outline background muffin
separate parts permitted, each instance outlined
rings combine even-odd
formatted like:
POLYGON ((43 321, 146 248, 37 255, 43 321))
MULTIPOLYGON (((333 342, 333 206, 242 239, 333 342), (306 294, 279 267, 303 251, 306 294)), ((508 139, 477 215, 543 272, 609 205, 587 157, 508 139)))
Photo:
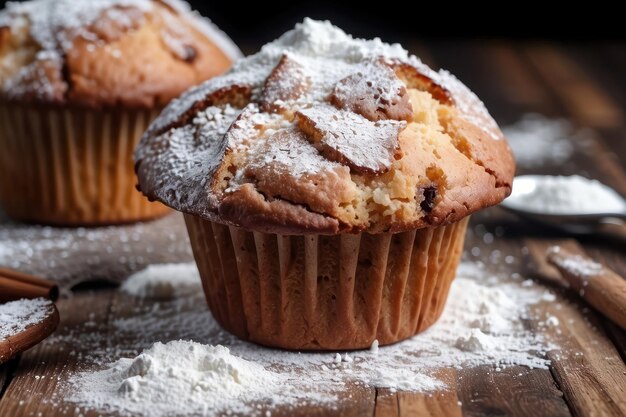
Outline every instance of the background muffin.
POLYGON ((165 207, 147 202, 134 188, 136 182, 133 171, 132 150, 150 121, 169 100, 191 86, 225 71, 240 54, 232 42, 208 21, 190 10, 186 3, 176 0, 161 1, 141 0, 37 0, 24 3, 11 3, 0 14, 0 205, 9 215, 23 220, 57 224, 100 224, 126 222, 154 217, 166 213, 165 207))
POLYGON ((209 81, 172 102, 148 130, 136 152, 136 166, 141 190, 148 196, 186 213, 187 225, 211 310, 223 326, 243 338, 264 344, 295 349, 342 349, 367 347, 377 338, 381 344, 393 343, 425 329, 440 316, 460 257, 468 214, 502 201, 510 192, 515 163, 504 137, 482 104, 461 82, 445 71, 434 72, 397 45, 354 39, 328 23, 306 20, 258 53, 238 62, 228 74, 209 81))

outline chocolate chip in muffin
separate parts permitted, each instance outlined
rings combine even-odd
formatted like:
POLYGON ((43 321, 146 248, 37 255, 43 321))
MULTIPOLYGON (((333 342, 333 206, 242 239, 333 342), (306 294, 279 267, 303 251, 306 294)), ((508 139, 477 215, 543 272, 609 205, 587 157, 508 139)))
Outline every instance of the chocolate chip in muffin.
POLYGON ((189 45, 185 45, 183 49, 183 53, 182 58, 185 62, 189 63, 193 63, 196 59, 198 55, 197 51, 193 46, 189 45))
POLYGON ((421 209, 426 213, 431 213, 435 205, 435 201, 437 196, 437 186, 434 184, 423 187, 420 188, 420 194, 424 197, 420 204, 421 209))

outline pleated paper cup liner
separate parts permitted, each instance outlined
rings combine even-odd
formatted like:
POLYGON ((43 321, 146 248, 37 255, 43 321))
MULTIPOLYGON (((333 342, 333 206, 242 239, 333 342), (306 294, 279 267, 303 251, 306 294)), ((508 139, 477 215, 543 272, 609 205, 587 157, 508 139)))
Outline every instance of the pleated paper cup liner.
POLYGON ((369 348, 375 339, 382 345, 391 344, 410 337, 428 328, 440 317, 461 256, 468 219, 448 225, 392 234, 375 234, 309 235, 289 236, 253 232, 208 221, 186 213, 185 217, 194 254, 201 276, 204 290, 211 312, 223 328, 243 339, 267 346, 301 350, 332 350, 369 348))
POLYGON ((10 216, 19 220, 54 225, 83 226, 127 223, 155 218, 165 214, 170 210, 159 203, 151 203, 137 191, 132 157, 134 148, 151 121, 158 114, 158 110, 124 109, 93 109, 54 107, 40 107, 9 103, 0 103, 0 206, 10 216))

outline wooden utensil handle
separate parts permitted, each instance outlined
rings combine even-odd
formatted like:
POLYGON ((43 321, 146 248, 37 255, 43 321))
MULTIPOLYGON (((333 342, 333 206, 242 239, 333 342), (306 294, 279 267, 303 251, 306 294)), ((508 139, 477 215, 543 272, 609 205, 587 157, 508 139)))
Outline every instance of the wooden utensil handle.
POLYGON ((605 266, 596 263, 591 259, 578 254, 574 255, 562 249, 558 251, 553 250, 548 253, 548 261, 558 269, 561 274, 579 294, 583 298, 591 305, 622 328, 626 330, 626 280, 605 266))

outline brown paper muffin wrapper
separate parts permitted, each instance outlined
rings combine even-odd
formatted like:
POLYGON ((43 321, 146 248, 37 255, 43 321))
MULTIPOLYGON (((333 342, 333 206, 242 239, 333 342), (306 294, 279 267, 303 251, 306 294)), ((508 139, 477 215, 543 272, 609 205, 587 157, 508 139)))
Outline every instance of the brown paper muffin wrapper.
POLYGON ((375 339, 382 345, 390 344, 412 336, 426 329, 438 319, 441 314, 461 256, 468 217, 455 224, 394 234, 369 234, 325 236, 321 235, 286 236, 254 232, 210 222, 191 215, 184 215, 209 306, 216 320, 227 330, 241 338, 265 345, 289 349, 326 350, 368 348, 375 339))
POLYGON ((95 225, 125 223, 158 217, 168 212, 166 207, 157 203, 151 203, 137 191, 132 157, 134 148, 151 121, 158 114, 158 110, 90 109, 40 107, 0 103, 0 204, 7 214, 14 218, 26 221, 60 225, 95 225))

